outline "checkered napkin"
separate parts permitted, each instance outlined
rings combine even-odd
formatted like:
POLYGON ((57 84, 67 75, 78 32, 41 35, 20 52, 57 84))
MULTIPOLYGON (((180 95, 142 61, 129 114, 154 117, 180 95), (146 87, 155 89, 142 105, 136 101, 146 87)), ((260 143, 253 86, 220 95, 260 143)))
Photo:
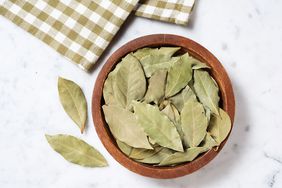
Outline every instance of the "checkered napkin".
POLYGON ((160 20, 178 24, 185 25, 188 23, 189 17, 193 7, 195 0, 144 0, 139 2, 139 6, 136 11, 136 15, 152 19, 160 20))
MULTIPOLYGON (((106 48, 128 16, 136 7, 139 0, 5 0, 0 7, 0 14, 12 21, 14 23, 38 38, 53 48, 58 52, 72 61, 85 70, 90 70, 106 48)), ((147 0, 141 2, 136 11, 136 15, 150 18, 172 22, 179 24, 183 24, 187 23, 190 11, 194 0, 147 0)))

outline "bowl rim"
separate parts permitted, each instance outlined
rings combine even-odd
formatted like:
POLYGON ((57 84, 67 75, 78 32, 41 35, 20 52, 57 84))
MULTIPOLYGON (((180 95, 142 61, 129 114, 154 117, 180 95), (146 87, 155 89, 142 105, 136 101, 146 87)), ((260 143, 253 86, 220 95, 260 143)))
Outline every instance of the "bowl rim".
POLYGON ((233 127, 235 112, 235 100, 231 82, 224 68, 217 58, 203 46, 192 40, 181 36, 169 34, 155 34, 151 35, 148 35, 137 38, 128 42, 115 51, 107 60, 97 77, 92 96, 92 117, 94 122, 94 126, 99 137, 107 151, 108 151, 115 160, 128 169, 138 174, 153 178, 166 179, 179 177, 193 173, 207 164, 220 152, 228 139, 233 127), (213 77, 218 83, 221 95, 223 109, 229 114, 231 121, 231 129, 229 134, 226 139, 222 142, 217 150, 212 149, 190 162, 171 167, 157 167, 139 163, 131 159, 123 153, 121 152, 107 127, 102 110, 103 86, 108 74, 120 60, 123 57, 127 54, 141 48, 148 47, 160 47, 162 46, 177 46, 181 47, 183 51, 188 51, 189 54, 207 64, 213 69, 209 70, 213 77))

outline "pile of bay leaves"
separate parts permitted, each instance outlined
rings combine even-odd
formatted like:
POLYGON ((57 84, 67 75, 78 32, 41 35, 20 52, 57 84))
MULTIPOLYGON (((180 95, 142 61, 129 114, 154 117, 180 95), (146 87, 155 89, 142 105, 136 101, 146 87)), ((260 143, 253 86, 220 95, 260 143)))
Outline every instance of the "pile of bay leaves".
POLYGON ((116 140, 118 146, 122 152, 134 160, 143 163, 162 166, 171 166, 194 160, 200 154, 220 145, 230 132, 231 126, 231 122, 227 113, 219 107, 219 89, 217 83, 210 75, 208 71, 210 67, 192 57, 187 53, 177 56, 173 55, 181 48, 175 47, 163 47, 159 48, 146 48, 140 49, 133 53, 127 54, 116 66, 114 70, 110 72, 104 84, 103 93, 105 104, 103 108, 105 119, 113 136, 116 140))

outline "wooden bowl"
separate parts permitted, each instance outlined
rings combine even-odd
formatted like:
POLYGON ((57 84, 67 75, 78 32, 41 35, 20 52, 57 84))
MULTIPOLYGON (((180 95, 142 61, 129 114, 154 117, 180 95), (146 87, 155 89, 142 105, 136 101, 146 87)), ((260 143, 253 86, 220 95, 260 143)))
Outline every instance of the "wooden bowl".
POLYGON ((111 55, 111 56, 103 67, 97 78, 92 99, 92 115, 97 133, 106 149, 121 165, 134 172, 144 176, 163 179, 174 178, 189 174, 201 168, 211 161, 222 149, 228 138, 223 142, 220 145, 217 151, 212 149, 196 158, 194 161, 172 167, 158 167, 139 163, 131 159, 121 152, 117 145, 115 140, 112 135, 104 118, 102 107, 104 103, 103 94, 103 86, 109 72, 113 70, 116 64, 127 54, 141 48, 146 47, 178 46, 180 46, 182 52, 189 52, 190 55, 209 65, 211 69, 210 73, 219 85, 221 98, 220 105, 229 115, 233 126, 235 110, 235 101, 232 86, 229 78, 225 70, 217 58, 205 48, 199 44, 189 39, 180 36, 165 34, 157 34, 155 35, 150 35, 141 37, 131 41, 124 45, 111 55))

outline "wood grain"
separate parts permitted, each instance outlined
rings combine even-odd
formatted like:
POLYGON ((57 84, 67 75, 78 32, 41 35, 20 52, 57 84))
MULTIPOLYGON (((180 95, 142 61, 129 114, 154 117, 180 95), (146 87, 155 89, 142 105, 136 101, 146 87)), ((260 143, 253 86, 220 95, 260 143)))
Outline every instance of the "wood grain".
MULTIPOLYGON (((156 34, 141 37, 131 41, 124 45, 111 55, 98 75, 94 89, 92 99, 92 115, 96 131, 103 144, 107 150, 121 165, 134 172, 144 176, 163 179, 174 178, 190 174, 204 166, 212 160, 222 149, 228 139, 229 135, 221 144, 217 151, 211 150, 196 158, 198 159, 191 162, 173 167, 156 167, 149 165, 139 163, 129 158, 120 151, 105 121, 101 106, 104 104, 103 95, 103 85, 108 74, 120 60, 123 57, 127 54, 141 48, 147 47, 177 46, 181 47, 180 53, 188 52, 193 57, 207 64, 211 67, 210 73, 219 85, 221 98, 220 105, 229 115, 233 126, 235 111, 235 101, 231 82, 224 68, 217 58, 205 48, 192 40, 180 36, 167 34, 156 34)), ((232 128, 230 133, 232 132, 232 128)))

